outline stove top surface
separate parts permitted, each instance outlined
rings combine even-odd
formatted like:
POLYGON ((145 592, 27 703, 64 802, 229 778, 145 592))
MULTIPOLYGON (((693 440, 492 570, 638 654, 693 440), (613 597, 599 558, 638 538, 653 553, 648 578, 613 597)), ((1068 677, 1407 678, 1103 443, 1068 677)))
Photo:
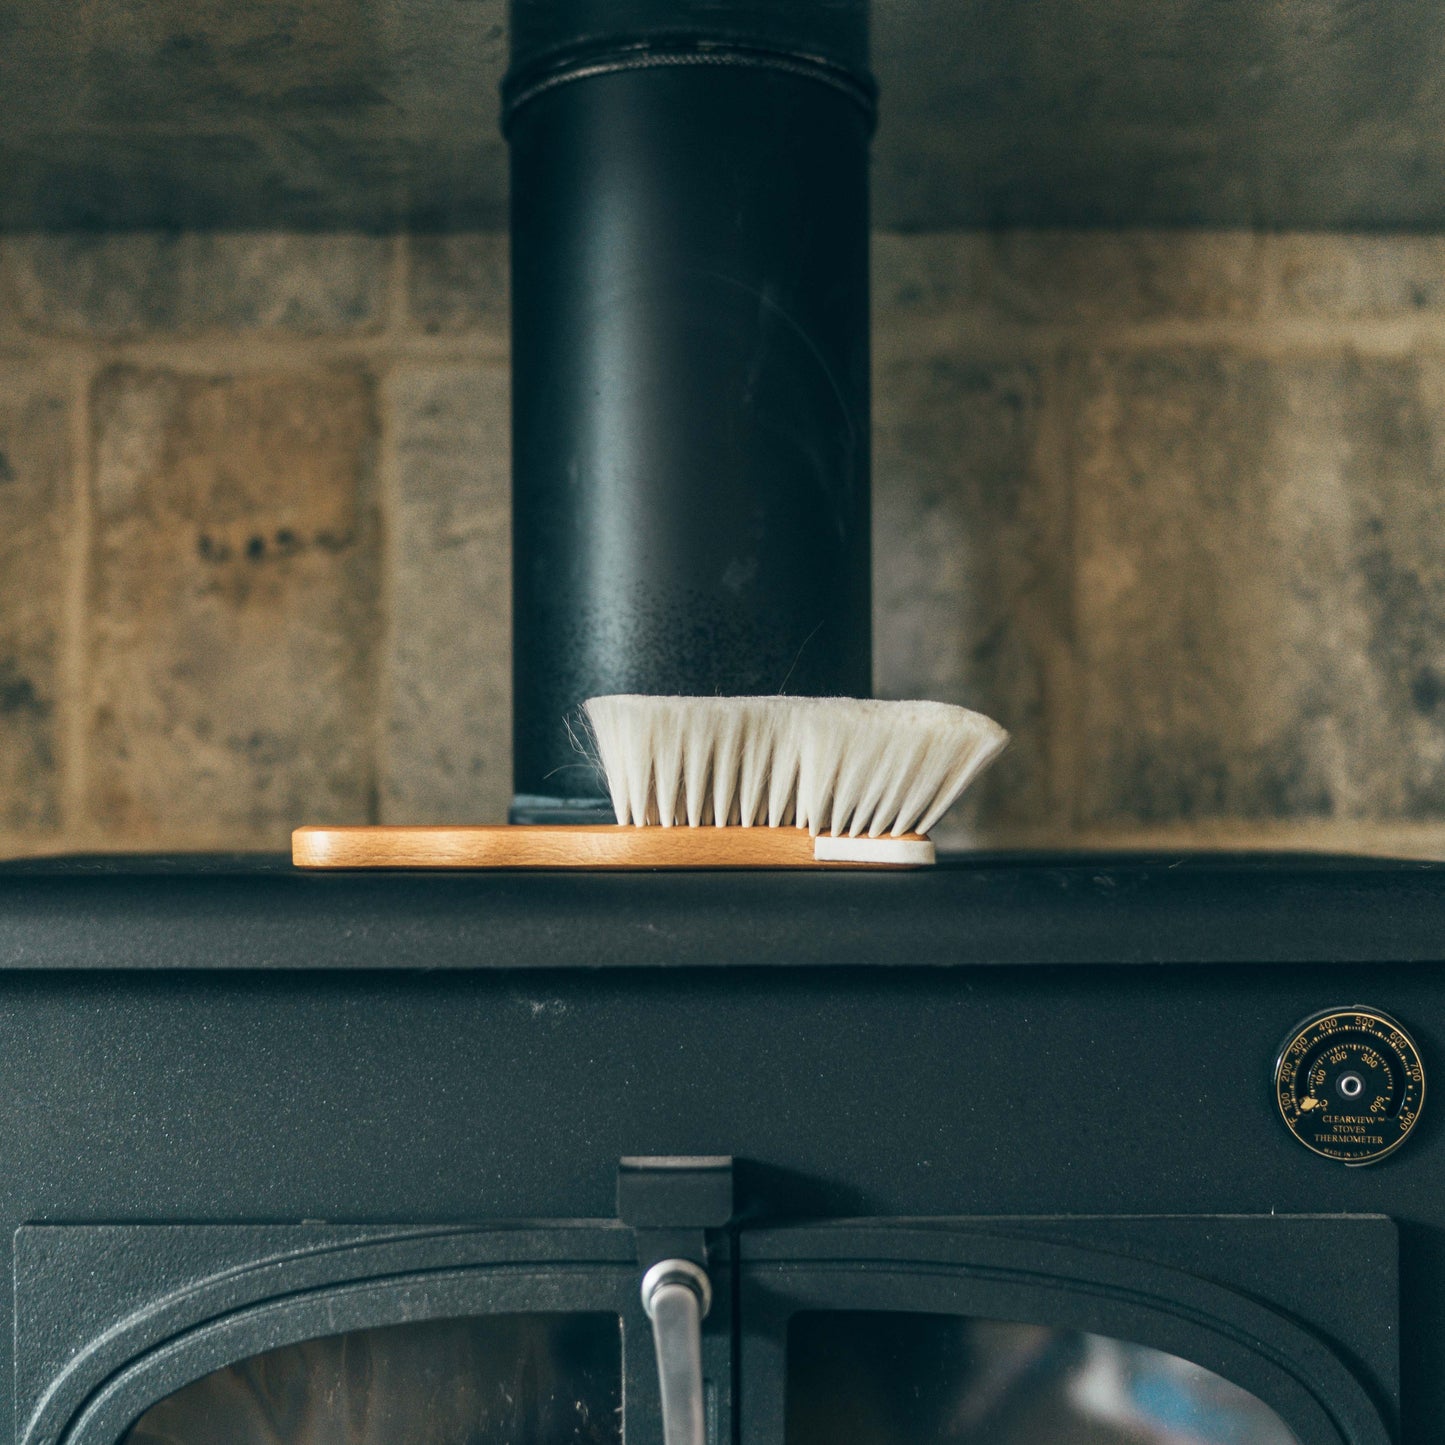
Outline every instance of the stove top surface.
POLYGON ((904 872, 299 872, 284 855, 101 855, 22 860, 0 866, 0 968, 369 969, 504 969, 658 967, 846 967, 1147 964, 1426 963, 1445 960, 1445 863, 1303 854, 978 854, 950 857, 932 869, 904 872))

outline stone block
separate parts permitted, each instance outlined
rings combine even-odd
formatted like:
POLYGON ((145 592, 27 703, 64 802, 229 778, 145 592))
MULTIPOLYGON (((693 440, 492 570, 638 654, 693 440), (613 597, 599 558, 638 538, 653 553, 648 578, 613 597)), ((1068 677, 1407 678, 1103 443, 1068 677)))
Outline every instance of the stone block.
POLYGON ((976 230, 934 233, 902 234, 876 231, 871 237, 870 258, 871 301, 875 329, 905 333, 911 328, 940 317, 974 316, 985 319, 989 240, 985 233, 976 230))
POLYGON ((1436 821, 1445 816, 1445 551, 1440 547, 1445 489, 1445 366, 1438 358, 1295 357, 1278 361, 1213 350, 1101 355, 1087 368, 1076 441, 1077 616, 1080 680, 1080 811, 1085 824, 1169 824, 1222 819, 1436 821))
POLYGON ((1047 374, 1033 363, 990 365, 947 354, 881 361, 875 380, 874 557, 874 686, 880 696, 930 698, 967 705, 995 717, 1014 734, 1013 746, 950 816, 944 836, 955 838, 996 825, 1033 825, 1055 821, 1058 763, 1051 737, 1067 597, 1063 536, 1064 514, 1047 454, 1044 413, 1047 374))
POLYGON ((1252 316, 1259 309, 1257 236, 1239 231, 1069 231, 1027 230, 998 233, 990 237, 987 276, 990 302, 995 312, 1029 322, 1073 321, 1095 323, 1209 319, 1252 316))
POLYGON ((93 553, 91 586, 89 811, 101 834, 129 844, 151 840, 285 848, 291 827, 306 822, 364 822, 370 814, 375 789, 371 734, 379 531, 375 495, 376 406, 371 379, 352 370, 203 376, 117 366, 99 375, 93 391, 93 553))
POLYGON ((22 325, 37 334, 73 337, 118 338, 166 333, 189 335, 207 332, 351 335, 377 330, 383 321, 391 242, 382 238, 351 234, 161 232, 83 233, 22 235, 0 240, 0 259, 22 325))
POLYGON ((381 818, 387 823, 504 822, 511 793, 509 414, 507 368, 500 365, 406 368, 394 372, 384 392, 394 460, 389 624, 383 708, 384 750, 380 786, 381 818))
POLYGON ((38 838, 60 825, 60 633, 67 604, 66 541, 74 525, 68 390, 64 382, 21 360, 0 359, 0 833, 38 838))
POLYGON ((425 332, 450 335, 481 332, 505 345, 508 339, 509 303, 508 237, 505 231, 413 235, 409 238, 408 301, 411 320, 425 332))
POLYGON ((896 327, 954 314, 980 323, 1025 325, 1102 325, 1252 316, 1260 309, 1259 238, 1244 232, 1072 231, 1031 230, 874 236, 874 305, 881 325, 896 327))
POLYGON ((1445 237, 1420 235, 1292 234, 1263 238, 1262 252, 1266 273, 1273 284, 1273 308, 1282 315, 1347 320, 1445 313, 1445 237))
POLYGON ((7 248, 10 243, 0 234, 0 360, 4 359, 5 350, 13 350, 16 358, 23 363, 26 353, 29 349, 29 339, 24 336, 21 326, 18 306, 7 260, 7 248))

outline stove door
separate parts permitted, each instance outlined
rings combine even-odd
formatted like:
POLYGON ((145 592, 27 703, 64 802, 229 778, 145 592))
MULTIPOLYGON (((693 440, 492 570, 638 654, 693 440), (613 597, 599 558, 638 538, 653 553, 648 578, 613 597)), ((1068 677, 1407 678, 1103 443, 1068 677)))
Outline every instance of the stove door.
POLYGON ((751 1445, 1245 1445, 1389 1445, 1398 1413, 1394 1226, 1380 1218, 942 1220, 893 1225, 846 1224, 748 1231, 741 1236, 739 1278, 741 1438, 751 1445))
MULTIPOLYGON (((1383 1217, 1225 1217, 1221 1218, 995 1218, 748 1228, 710 1244, 711 1303, 701 1337, 702 1418, 709 1445, 1300 1445, 1390 1445, 1398 1415, 1396 1229, 1383 1217)), ((279 1441, 506 1440, 511 1445, 662 1445, 661 1393, 632 1229, 603 1224, 417 1230, 334 1226, 51 1226, 22 1228, 16 1238, 16 1439, 27 1445, 112 1445, 123 1439, 233 1445, 279 1441)))
MULTIPOLYGON (((419 1228, 313 1225, 26 1226, 16 1238, 16 1437, 24 1445, 153 1445, 324 1445, 392 1445, 398 1441, 504 1442, 517 1445, 623 1445, 625 1398, 627 1445, 654 1445, 661 1440, 659 1392, 649 1324, 641 1308, 635 1236, 620 1225, 584 1223, 517 1227, 419 1228)), ((724 1301, 706 1350, 711 1379, 730 1379, 730 1313, 724 1301)), ((713 1400, 714 1423, 730 1427, 725 1401, 713 1400)))

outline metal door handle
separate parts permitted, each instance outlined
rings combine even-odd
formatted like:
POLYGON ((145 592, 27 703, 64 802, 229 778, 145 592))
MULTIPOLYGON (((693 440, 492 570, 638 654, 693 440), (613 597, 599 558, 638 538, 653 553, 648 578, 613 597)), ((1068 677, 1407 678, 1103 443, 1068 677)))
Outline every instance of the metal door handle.
POLYGON ((711 1289, 707 1274, 699 1265, 684 1259, 667 1259, 652 1266, 642 1278, 642 1305, 652 1324, 660 1384, 664 1445, 707 1445, 701 1355, 701 1322, 711 1306, 711 1289))

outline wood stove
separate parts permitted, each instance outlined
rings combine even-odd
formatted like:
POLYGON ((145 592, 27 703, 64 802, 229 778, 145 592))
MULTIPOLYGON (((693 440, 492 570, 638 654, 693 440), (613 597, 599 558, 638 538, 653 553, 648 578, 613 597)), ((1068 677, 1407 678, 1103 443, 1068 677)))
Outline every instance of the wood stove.
MULTIPOLYGON (((0 868, 0 1214, 13 1286, 0 1363, 16 1445, 392 1445, 730 1445, 1437 1445, 1445 1412, 1445 1159, 1425 1080, 1445 1041, 1445 866, 1295 858, 974 856, 918 873, 305 875, 278 859, 75 859, 0 868)), ((588 692, 869 691, 867 153, 874 103, 862 0, 757 5, 749 0, 518 0, 505 102, 513 162, 517 819, 596 819, 606 801, 576 765, 566 718, 588 692)))
POLYGON ((641 1282, 654 1263, 684 1260, 707 1275, 697 1374, 707 1440, 721 1442, 1046 1441, 1428 1445, 1443 1410, 1445 1170, 1430 1101, 1392 1155, 1364 1169, 1304 1148, 1282 1118, 1275 1082, 1281 1040, 1320 1009, 1369 1007, 1404 1024, 1428 1069, 1443 1047, 1445 867, 1302 858, 995 857, 903 875, 300 875, 279 861, 119 859, 9 865, 0 876, 6 1239, 13 1239, 13 1399, 16 1442, 395 1439, 661 1442, 662 1389, 641 1282))

